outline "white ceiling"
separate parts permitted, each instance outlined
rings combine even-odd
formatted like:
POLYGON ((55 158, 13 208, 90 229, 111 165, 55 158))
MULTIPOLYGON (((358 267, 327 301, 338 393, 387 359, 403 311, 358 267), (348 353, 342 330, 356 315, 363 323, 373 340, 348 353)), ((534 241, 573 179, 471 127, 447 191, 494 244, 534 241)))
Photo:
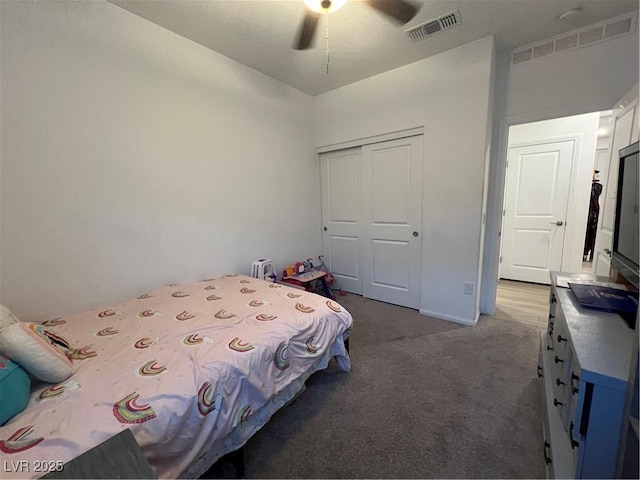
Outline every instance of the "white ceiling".
POLYGON ((493 34, 499 51, 508 50, 639 9, 639 0, 413 0, 422 7, 416 18, 404 26, 397 26, 360 0, 349 0, 345 6, 329 16, 330 72, 326 73, 325 19, 319 23, 314 49, 298 51, 291 49, 305 7, 301 0, 108 0, 113 3, 148 20, 309 94, 316 95, 419 60, 493 34), (403 30, 450 12, 459 8, 462 24, 415 42, 408 38, 403 30), (556 18, 561 12, 575 7, 581 8, 581 12, 563 21, 556 18))

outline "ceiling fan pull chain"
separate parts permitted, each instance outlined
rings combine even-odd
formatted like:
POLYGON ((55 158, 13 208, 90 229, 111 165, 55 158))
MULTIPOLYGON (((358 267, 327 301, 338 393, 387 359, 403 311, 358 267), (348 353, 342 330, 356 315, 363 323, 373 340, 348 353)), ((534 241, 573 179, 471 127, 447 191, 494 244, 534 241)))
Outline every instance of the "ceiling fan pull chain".
POLYGON ((329 20, 328 9, 325 10, 326 26, 326 73, 328 76, 329 72, 329 64, 330 60, 329 55, 329 20))

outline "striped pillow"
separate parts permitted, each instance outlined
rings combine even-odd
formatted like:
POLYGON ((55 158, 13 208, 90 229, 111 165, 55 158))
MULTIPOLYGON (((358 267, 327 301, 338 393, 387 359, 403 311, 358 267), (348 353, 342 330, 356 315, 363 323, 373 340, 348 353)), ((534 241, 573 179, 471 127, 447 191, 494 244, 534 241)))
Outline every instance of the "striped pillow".
POLYGON ((0 352, 7 356, 35 377, 45 382, 56 383, 64 381, 72 375, 72 363, 67 354, 70 348, 68 342, 52 330, 47 328, 40 324, 23 322, 18 322, 0 330, 0 352))

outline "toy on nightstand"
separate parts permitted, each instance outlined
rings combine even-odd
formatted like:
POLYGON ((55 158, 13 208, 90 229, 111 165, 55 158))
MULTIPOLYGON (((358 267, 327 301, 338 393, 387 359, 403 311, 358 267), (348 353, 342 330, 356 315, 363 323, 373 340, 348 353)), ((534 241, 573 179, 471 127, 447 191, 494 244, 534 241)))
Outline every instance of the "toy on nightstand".
POLYGON ((327 267, 324 262, 324 256, 320 255, 318 258, 320 262, 319 269, 327 273, 326 280, 327 284, 329 285, 333 284, 335 289, 339 291, 340 296, 344 296, 345 292, 339 287, 337 280, 330 271, 327 267))

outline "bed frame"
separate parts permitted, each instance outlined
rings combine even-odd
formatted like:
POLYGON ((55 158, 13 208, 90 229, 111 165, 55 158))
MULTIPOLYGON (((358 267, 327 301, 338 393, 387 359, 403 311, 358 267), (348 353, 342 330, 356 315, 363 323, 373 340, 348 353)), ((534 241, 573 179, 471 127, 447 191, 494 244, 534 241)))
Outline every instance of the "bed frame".
MULTIPOLYGON (((230 478, 241 479, 245 478, 245 461, 244 446, 223 456, 210 467, 205 473, 200 476, 200 478, 205 479, 230 478)), ((344 342, 347 353, 350 353, 349 344, 349 337, 344 342)), ((298 397, 305 390, 303 389, 288 403, 290 403, 298 397)))

